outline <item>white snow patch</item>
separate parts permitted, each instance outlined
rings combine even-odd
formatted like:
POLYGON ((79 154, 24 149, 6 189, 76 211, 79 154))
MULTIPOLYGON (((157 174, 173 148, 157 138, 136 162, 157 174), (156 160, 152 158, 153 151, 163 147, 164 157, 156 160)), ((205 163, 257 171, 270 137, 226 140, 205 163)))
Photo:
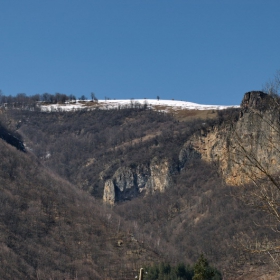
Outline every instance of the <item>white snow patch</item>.
POLYGON ((99 100, 98 103, 92 103, 88 100, 82 103, 78 101, 76 103, 64 104, 41 105, 41 111, 69 111, 85 109, 89 109, 89 110, 97 108, 102 109, 115 109, 129 107, 133 104, 134 106, 138 104, 144 105, 145 104, 150 108, 155 108, 158 106, 166 107, 167 110, 186 110, 184 109, 193 110, 221 110, 229 108, 238 108, 241 106, 235 105, 230 106, 216 105, 207 105, 194 103, 185 101, 169 100, 145 99, 133 99, 131 100, 126 99, 122 100, 99 100))
POLYGON ((40 107, 42 112, 43 111, 49 112, 56 111, 67 111, 80 110, 85 108, 86 107, 82 104, 78 103, 74 103, 72 104, 59 104, 45 105, 41 105, 40 107))

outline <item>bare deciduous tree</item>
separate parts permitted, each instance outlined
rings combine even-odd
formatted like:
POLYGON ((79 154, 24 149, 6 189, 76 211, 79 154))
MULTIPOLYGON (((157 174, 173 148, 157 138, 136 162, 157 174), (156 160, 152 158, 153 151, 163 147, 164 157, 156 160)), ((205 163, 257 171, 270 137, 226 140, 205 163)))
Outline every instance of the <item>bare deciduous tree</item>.
POLYGON ((273 80, 269 80, 263 87, 263 91, 269 94, 274 95, 279 95, 280 91, 280 70, 278 70, 275 75, 273 80))
POLYGON ((246 204, 266 214, 266 223, 261 223, 254 221, 256 225, 269 228, 275 233, 270 237, 266 236, 261 239, 253 240, 246 234, 241 233, 238 239, 239 245, 246 251, 253 254, 263 254, 267 255, 272 259, 274 264, 280 269, 280 243, 277 237, 280 232, 280 174, 279 170, 280 160, 280 118, 279 97, 278 95, 280 87, 280 70, 272 81, 266 84, 266 91, 269 95, 264 110, 259 110, 248 108, 247 112, 250 116, 251 123, 249 125, 253 126, 252 130, 246 132, 247 136, 241 135, 240 131, 236 130, 231 140, 230 147, 231 159, 233 163, 238 169, 238 173, 245 178, 243 181, 243 187, 237 191, 237 197, 246 204))
POLYGON ((98 102, 98 98, 96 96, 94 92, 91 92, 91 97, 92 101, 98 102))

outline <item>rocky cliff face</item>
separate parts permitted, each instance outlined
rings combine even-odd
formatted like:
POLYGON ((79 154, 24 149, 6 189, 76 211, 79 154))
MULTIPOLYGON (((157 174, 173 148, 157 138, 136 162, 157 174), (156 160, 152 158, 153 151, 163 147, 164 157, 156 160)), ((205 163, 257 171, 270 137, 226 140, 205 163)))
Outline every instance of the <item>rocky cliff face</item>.
MULTIPOLYGON (((245 94, 241 104, 239 119, 230 121, 213 127, 204 127, 184 144, 178 155, 179 166, 179 170, 189 162, 196 159, 201 159, 218 166, 227 184, 238 185, 248 182, 250 177, 255 176, 263 176, 265 172, 272 174, 278 172, 280 164, 280 126, 279 122, 280 118, 280 113, 278 107, 278 102, 274 97, 258 91, 253 91, 245 94)), ((113 204, 118 201, 128 200, 137 196, 141 193, 148 194, 152 194, 156 192, 163 192, 172 185, 172 174, 174 169, 171 164, 167 159, 159 159, 155 157, 150 163, 145 165, 141 164, 135 167, 119 167, 114 174, 113 177, 105 182, 103 199, 106 203, 113 204)))
POLYGON ((185 144, 184 149, 189 149, 194 150, 191 154, 199 154, 203 160, 217 164, 221 171, 225 180, 229 184, 238 185, 248 182, 250 176, 263 176, 265 171, 272 175, 279 171, 280 161, 279 153, 280 149, 280 139, 279 110, 277 104, 277 100, 273 97, 262 92, 248 92, 245 95, 241 104, 240 116, 238 121, 219 127, 213 127, 212 129, 204 130, 201 133, 194 136, 185 144))
POLYGON ((171 168, 169 163, 167 159, 159 159, 154 157, 149 164, 142 164, 135 167, 119 167, 114 174, 113 177, 105 182, 104 187, 103 201, 107 203, 112 205, 118 201, 129 200, 137 196, 141 193, 150 194, 157 192, 163 192, 172 185, 171 174, 171 168))

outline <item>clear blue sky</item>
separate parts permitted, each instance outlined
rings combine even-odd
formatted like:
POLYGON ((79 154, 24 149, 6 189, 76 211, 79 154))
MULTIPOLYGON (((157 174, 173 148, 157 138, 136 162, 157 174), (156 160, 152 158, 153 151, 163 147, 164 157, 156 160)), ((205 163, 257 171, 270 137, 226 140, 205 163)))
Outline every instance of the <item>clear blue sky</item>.
POLYGON ((204 104, 218 104, 231 105, 240 103, 244 93, 251 90, 259 90, 280 68, 280 0, 118 0, 0 0, 0 88, 5 95, 21 93, 32 94, 48 92, 90 96, 90 92, 94 91, 99 99, 106 97, 119 99, 142 98, 155 98, 184 100, 204 104))

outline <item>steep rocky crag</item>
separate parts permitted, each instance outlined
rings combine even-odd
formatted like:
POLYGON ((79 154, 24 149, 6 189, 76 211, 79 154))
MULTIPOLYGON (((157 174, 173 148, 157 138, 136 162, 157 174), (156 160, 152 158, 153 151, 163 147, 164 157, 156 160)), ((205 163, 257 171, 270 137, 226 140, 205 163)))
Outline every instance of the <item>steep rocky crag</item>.
POLYGON ((171 165, 167 159, 159 159, 156 157, 151 160, 150 164, 141 164, 134 167, 119 167, 116 171, 111 179, 106 180, 104 186, 104 190, 103 201, 109 204, 113 204, 118 201, 129 200, 137 196, 142 193, 147 194, 152 194, 156 192, 163 192, 172 185, 171 172, 171 165))
POLYGON ((185 142, 178 155, 178 167, 173 166, 169 160, 163 159, 153 158, 149 164, 140 164, 135 167, 119 167, 115 172, 112 178, 108 179, 104 185, 104 190, 103 199, 106 203, 113 204, 118 201, 130 200, 142 193, 146 194, 152 194, 158 191, 163 192, 171 186, 173 172, 177 167, 179 172, 185 165, 194 160, 201 159, 218 167, 226 183, 232 185, 239 185, 248 182, 250 177, 255 176, 263 176, 265 171, 270 174, 274 174, 278 171, 280 164, 280 159, 279 155, 280 147, 280 127, 279 123, 280 115, 278 107, 278 98, 259 91, 252 91, 245 94, 242 101, 238 120, 231 120, 221 124, 217 124, 203 127, 185 142))
POLYGON ((200 133, 194 135, 184 146, 181 153, 186 153, 185 151, 192 151, 190 155, 195 155, 208 162, 216 163, 220 170, 227 184, 238 185, 248 182, 248 178, 254 174, 254 176, 262 176, 266 172, 269 174, 274 174, 279 171, 280 161, 279 153, 280 149, 280 131, 279 118, 278 99, 270 95, 257 91, 253 91, 245 94, 241 104, 241 109, 238 121, 202 130, 200 133))

